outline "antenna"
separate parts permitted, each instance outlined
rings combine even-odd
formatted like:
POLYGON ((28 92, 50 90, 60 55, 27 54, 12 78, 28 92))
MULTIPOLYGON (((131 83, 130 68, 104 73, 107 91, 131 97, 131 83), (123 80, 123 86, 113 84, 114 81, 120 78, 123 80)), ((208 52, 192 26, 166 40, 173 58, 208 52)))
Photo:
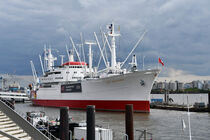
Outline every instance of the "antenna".
POLYGON ((89 45, 89 69, 91 74, 92 72, 92 54, 93 56, 91 48, 92 45, 96 45, 96 42, 94 41, 88 40, 84 42, 86 43, 85 44, 89 45))

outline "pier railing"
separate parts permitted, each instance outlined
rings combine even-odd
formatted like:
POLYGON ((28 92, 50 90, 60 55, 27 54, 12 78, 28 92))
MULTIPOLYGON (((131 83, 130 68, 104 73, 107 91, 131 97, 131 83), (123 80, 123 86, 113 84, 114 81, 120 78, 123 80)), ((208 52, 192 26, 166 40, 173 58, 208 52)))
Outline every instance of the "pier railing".
MULTIPOLYGON (((3 112, 12 120, 19 126, 34 139, 49 140, 60 140, 54 136, 42 126, 40 124, 39 126, 41 129, 42 127, 45 132, 45 134, 44 134, 35 127, 29 122, 26 119, 26 115, 21 111, 16 109, 15 111, 14 108, 14 104, 13 104, 10 102, 9 101, 0 99, 0 110, 3 112)), ((30 117, 29 119, 31 119, 30 117)))
POLYGON ((148 130, 142 130, 136 129, 136 132, 140 133, 140 135, 138 135, 137 140, 152 140, 152 133, 148 132, 146 131, 148 130))

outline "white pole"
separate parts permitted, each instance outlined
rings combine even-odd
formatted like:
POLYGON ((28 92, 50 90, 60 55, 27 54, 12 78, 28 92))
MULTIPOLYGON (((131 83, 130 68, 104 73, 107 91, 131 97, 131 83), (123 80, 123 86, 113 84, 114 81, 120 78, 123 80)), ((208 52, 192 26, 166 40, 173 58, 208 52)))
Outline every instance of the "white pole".
POLYGON ((61 65, 65 62, 63 61, 64 59, 64 55, 60 55, 61 59, 61 65))
POLYGON ((66 50, 68 58, 69 62, 70 60, 70 56, 68 46, 66 44, 66 50))
POLYGON ((187 99, 188 109, 188 118, 189 130, 189 136, 190 140, 192 140, 191 134, 191 130, 190 117, 189 104, 188 100, 188 96, 187 95, 187 99))
POLYGON ((42 60, 41 55, 39 55, 40 62, 42 70, 43 76, 44 74, 44 70, 42 60))
POLYGON ((111 51, 112 49, 111 54, 112 57, 111 58, 111 66, 112 70, 115 70, 116 68, 116 49, 115 38, 114 34, 115 36, 114 29, 114 23, 112 23, 112 31, 111 36, 112 34, 111 43, 111 51))
POLYGON ((86 62, 84 49, 83 40, 82 32, 81 31, 80 36, 82 48, 83 57, 83 61, 86 62))
POLYGON ((47 67, 47 63, 46 56, 47 58, 46 53, 46 43, 44 46, 44 68, 46 71, 47 67))
POLYGON ((92 52, 91 48, 91 44, 89 44, 89 69, 91 74, 92 72, 92 53, 91 50, 92 52))
POLYGON ((93 73, 92 68, 92 55, 93 57, 91 46, 97 44, 93 41, 85 41, 85 44, 89 45, 89 70, 91 74, 92 77, 92 71, 93 73))
POLYGON ((142 66, 143 64, 142 68, 144 71, 144 60, 145 56, 143 56, 143 62, 142 66))

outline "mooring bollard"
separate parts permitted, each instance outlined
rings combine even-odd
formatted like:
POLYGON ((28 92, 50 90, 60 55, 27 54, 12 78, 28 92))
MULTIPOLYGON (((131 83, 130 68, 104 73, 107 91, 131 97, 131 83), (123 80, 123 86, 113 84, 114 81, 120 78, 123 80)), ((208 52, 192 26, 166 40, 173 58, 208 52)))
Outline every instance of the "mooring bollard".
POLYGON ((87 135, 86 133, 87 137, 87 140, 95 140, 95 106, 91 105, 90 105, 88 106, 87 107, 87 135))
POLYGON ((127 105, 126 105, 125 120, 126 118, 125 122, 126 120, 126 134, 128 135, 128 139, 130 140, 134 140, 134 133, 133 129, 134 131, 133 120, 133 105, 129 104, 127 105))
POLYGON ((69 140, 69 117, 68 113, 69 107, 61 107, 60 110, 60 130, 59 128, 60 134, 60 139, 63 140, 69 140))

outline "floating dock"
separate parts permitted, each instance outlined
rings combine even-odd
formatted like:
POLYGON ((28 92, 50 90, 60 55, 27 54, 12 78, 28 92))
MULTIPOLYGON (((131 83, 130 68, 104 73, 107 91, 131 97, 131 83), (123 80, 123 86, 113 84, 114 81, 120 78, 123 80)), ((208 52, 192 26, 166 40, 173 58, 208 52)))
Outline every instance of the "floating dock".
MULTIPOLYGON (((161 109, 170 110, 183 111, 187 111, 188 109, 188 107, 183 105, 168 104, 150 104, 150 108, 153 109, 161 109)), ((207 107, 202 108, 190 107, 189 110, 191 112, 209 112, 209 108, 207 107)))

